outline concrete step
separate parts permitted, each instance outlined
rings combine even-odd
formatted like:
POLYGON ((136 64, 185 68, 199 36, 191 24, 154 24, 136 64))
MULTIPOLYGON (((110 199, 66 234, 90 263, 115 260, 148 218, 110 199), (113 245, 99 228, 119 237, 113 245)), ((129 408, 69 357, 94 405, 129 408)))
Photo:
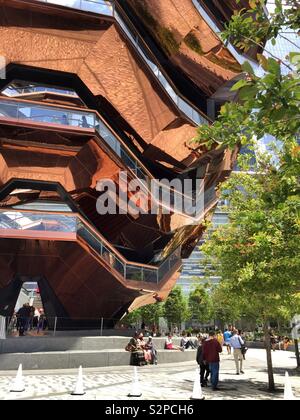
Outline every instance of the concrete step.
MULTIPOLYGON (((26 353, 18 353, 2 354, 0 358, 0 371, 16 370, 21 362, 24 370, 40 370, 63 369, 74 369, 79 367, 90 368, 125 366, 130 365, 130 354, 122 349, 115 349, 113 350, 91 351, 46 352, 26 353)), ((188 350, 183 352, 170 350, 158 350, 158 363, 161 364, 187 362, 196 360, 196 350, 188 350)))
MULTIPOLYGON (((124 350, 130 339, 127 337, 50 337, 36 336, 38 337, 27 336, 23 337, 10 337, 5 340, 0 340, 0 354, 11 353, 29 353, 44 352, 71 351, 97 351, 113 349, 120 349, 124 350)), ((154 338, 153 341, 157 350, 163 350, 164 348, 166 338, 154 338)), ((174 345, 180 345, 180 338, 174 338, 173 341, 174 345)))

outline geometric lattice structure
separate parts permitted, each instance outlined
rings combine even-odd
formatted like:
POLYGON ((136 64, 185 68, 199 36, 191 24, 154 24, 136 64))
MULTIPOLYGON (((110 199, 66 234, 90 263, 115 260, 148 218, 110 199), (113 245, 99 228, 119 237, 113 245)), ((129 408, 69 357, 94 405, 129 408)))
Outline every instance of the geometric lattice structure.
POLYGON ((6 78, 0 82, 0 314, 9 316, 12 312, 22 283, 30 279, 38 282, 47 317, 59 316, 61 328, 66 328, 76 321, 76 326, 93 327, 102 317, 108 320, 118 320, 129 310, 166 298, 178 278, 182 258, 189 255, 203 234, 205 219, 210 216, 218 200, 218 186, 229 176, 238 152, 215 147, 209 151, 191 143, 199 124, 209 124, 219 106, 226 100, 231 99, 230 86, 240 77, 242 57, 238 51, 223 46, 216 32, 233 11, 232 2, 214 2, 212 9, 207 1, 180 0, 123 1, 74 1, 2 0, 0 4, 0 53, 6 60, 6 78), (103 179, 110 179, 118 184, 121 171, 127 171, 130 179, 144 179, 146 187, 152 179, 204 179, 204 210, 190 216, 173 208, 169 214, 115 215, 99 215, 96 208, 98 183, 103 179))

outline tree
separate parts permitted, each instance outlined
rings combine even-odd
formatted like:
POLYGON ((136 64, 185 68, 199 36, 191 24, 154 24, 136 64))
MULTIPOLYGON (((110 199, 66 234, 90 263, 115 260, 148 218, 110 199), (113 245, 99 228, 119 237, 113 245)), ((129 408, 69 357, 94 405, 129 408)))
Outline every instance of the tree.
POLYGON ((223 325, 228 324, 234 325, 236 321, 240 319, 242 315, 241 312, 241 308, 244 308, 244 305, 240 296, 238 300, 235 296, 234 296, 227 290, 226 285, 222 282, 212 288, 211 294, 212 308, 212 315, 213 319, 220 321, 223 325))
POLYGON ((194 289, 190 292, 188 302, 191 319, 203 323, 212 319, 212 305, 211 298, 210 294, 204 286, 205 285, 197 284, 194 289))
POLYGON ((147 305, 141 308, 140 311, 141 318, 144 323, 150 327, 156 325, 154 326, 158 326, 159 322, 159 318, 163 315, 163 305, 160 303, 155 303, 153 304, 147 305))
POLYGON ((187 301, 182 292, 182 287, 176 286, 171 292, 168 298, 165 303, 164 308, 164 315, 168 322, 169 326, 174 325, 181 326, 181 323, 189 318, 189 313, 188 308, 187 301))
POLYGON ((154 325, 157 326, 159 322, 159 317, 163 316, 163 312, 164 312, 162 303, 155 303, 148 305, 144 306, 131 312, 122 319, 122 322, 129 325, 138 323, 143 322, 150 327, 154 325))
MULTIPOLYGON (((239 103, 228 103, 223 106, 217 120, 213 125, 199 127, 197 136, 193 141, 210 146, 217 144, 221 147, 252 144, 257 150, 256 138, 260 139, 266 136, 273 136, 276 140, 271 147, 272 155, 257 153, 255 176, 245 173, 235 174, 224 186, 224 196, 232 202, 229 211, 230 224, 217 230, 203 247, 213 266, 219 273, 222 279, 220 288, 240 303, 240 313, 246 313, 262 321, 264 325, 268 365, 269 389, 275 389, 268 327, 270 319, 279 316, 291 316, 299 311, 300 250, 299 246, 300 222, 300 190, 299 186, 300 158, 299 136, 300 130, 300 50, 290 53, 286 59, 282 60, 266 50, 264 54, 258 55, 258 59, 265 72, 259 77, 247 61, 243 66, 245 78, 236 83, 232 90, 239 93, 239 103)), ((229 41, 239 48, 247 52, 253 46, 263 48, 266 40, 272 40, 273 45, 279 37, 286 37, 281 32, 286 27, 299 33, 300 21, 300 10, 298 2, 290 0, 285 1, 289 7, 283 8, 280 1, 276 0, 276 11, 267 19, 264 12, 262 0, 250 0, 251 13, 245 10, 236 14, 227 26, 223 35, 225 42, 229 41)), ((247 171, 250 167, 246 157, 241 163, 247 171)), ((291 51, 296 46, 290 41, 291 51)))
POLYGON ((216 230, 202 248, 206 255, 211 258, 211 263, 222 279, 222 285, 230 299, 236 299, 240 306, 240 315, 246 314, 252 317, 256 314, 256 319, 263 322, 265 333, 268 358, 270 391, 274 389, 274 382, 272 370, 271 352, 268 337, 269 321, 277 317, 284 317, 284 313, 290 316, 299 312, 300 308, 300 258, 300 220, 299 216, 300 206, 300 197, 292 194, 294 187, 292 181, 290 185, 291 191, 288 191, 287 185, 281 190, 284 184, 278 172, 274 173, 270 170, 256 176, 242 173, 233 175, 224 187, 226 191, 225 196, 231 198, 231 204, 228 210, 230 223, 216 230))

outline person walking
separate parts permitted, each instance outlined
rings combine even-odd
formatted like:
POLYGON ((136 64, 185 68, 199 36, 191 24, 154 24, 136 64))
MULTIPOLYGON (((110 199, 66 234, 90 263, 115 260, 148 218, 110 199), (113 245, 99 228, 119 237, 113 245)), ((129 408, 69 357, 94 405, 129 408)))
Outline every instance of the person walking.
POLYGON ((216 336, 216 338, 220 344, 222 348, 222 352, 223 352, 224 338, 222 333, 219 329, 216 336))
POLYGON ((209 365, 205 362, 203 360, 203 345, 206 340, 205 338, 200 335, 196 338, 198 338, 198 344, 196 360, 200 368, 200 382, 202 387, 207 387, 208 379, 210 374, 209 365))
POLYGON ((226 329, 223 335, 224 337, 224 342, 227 349, 228 355, 231 355, 231 349, 230 340, 232 336, 232 332, 227 329, 226 329))
POLYGON ((214 331, 209 332, 209 337, 203 344, 203 352, 202 354, 203 362, 209 364, 209 368, 211 373, 211 377, 212 389, 215 391, 219 390, 218 385, 219 381, 220 359, 220 353, 222 353, 222 348, 220 344, 217 340, 214 331))
POLYGON ((236 366, 236 373, 237 375, 244 374, 243 367, 243 355, 242 348, 243 350, 245 344, 244 342, 240 336, 239 331, 235 330, 230 340, 230 344, 233 349, 234 354, 234 358, 236 366))

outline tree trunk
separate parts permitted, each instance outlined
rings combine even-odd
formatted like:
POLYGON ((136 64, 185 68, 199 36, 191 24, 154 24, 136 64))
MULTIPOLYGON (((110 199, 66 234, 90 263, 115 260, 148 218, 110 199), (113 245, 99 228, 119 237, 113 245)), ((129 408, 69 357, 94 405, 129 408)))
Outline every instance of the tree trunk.
POLYGON ((265 345, 267 357, 268 378, 268 388, 270 392, 274 392, 275 390, 275 385, 273 369, 272 357, 271 348, 271 342, 269 333, 268 326, 269 325, 265 324, 264 329, 265 341, 265 345))
POLYGON ((294 341, 295 347, 295 351, 297 363, 297 369, 300 369, 300 362, 299 347, 299 343, 298 339, 295 339, 294 341))

